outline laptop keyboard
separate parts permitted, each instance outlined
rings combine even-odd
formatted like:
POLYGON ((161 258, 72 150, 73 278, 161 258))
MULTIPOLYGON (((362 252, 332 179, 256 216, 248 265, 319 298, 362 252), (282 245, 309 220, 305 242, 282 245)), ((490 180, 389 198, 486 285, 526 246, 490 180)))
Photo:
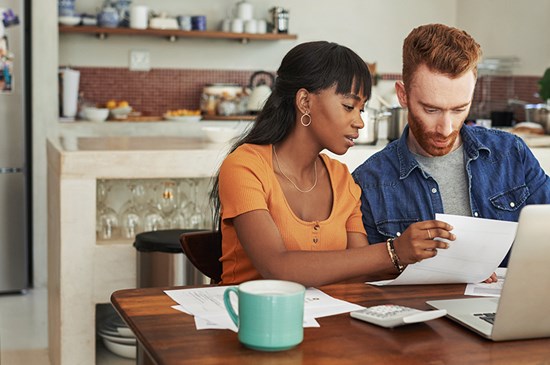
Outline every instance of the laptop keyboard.
POLYGON ((491 324, 494 324, 495 314, 497 313, 477 313, 473 315, 476 316, 485 321, 491 324))

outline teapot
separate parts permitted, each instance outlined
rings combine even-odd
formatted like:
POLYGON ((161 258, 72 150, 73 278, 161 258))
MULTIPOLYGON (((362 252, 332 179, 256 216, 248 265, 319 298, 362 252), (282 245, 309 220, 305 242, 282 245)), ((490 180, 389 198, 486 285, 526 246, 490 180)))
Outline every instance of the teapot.
POLYGON ((248 102, 248 111, 252 114, 258 113, 263 107, 266 101, 271 94, 275 79, 274 75, 268 72, 264 71, 257 71, 252 74, 250 79, 250 83, 249 87, 251 90, 248 102), (270 83, 270 86, 266 82, 265 77, 262 77, 256 84, 256 79, 260 76, 267 76, 270 83))
POLYGON ((98 26, 103 27, 115 28, 119 26, 120 18, 119 13, 116 8, 112 5, 110 1, 105 1, 103 6, 97 17, 98 26))

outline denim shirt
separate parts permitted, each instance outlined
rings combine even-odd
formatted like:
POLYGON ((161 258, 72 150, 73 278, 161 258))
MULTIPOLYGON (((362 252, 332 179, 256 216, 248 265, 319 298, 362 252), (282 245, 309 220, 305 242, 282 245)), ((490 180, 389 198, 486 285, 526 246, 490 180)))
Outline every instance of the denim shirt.
MULTIPOLYGON (((522 207, 531 204, 550 204, 550 179, 545 173, 532 153, 521 138, 503 131, 479 127, 463 126, 460 132, 464 148, 465 167, 467 171, 471 216, 500 220, 517 221, 522 207)), ((437 182, 424 171, 408 148, 407 141, 409 130, 407 125, 401 138, 389 144, 381 151, 369 158, 353 172, 353 177, 362 190, 362 207, 363 221, 370 243, 382 242, 388 238, 399 236, 411 223, 434 219, 436 213, 444 213, 442 201, 437 182)))

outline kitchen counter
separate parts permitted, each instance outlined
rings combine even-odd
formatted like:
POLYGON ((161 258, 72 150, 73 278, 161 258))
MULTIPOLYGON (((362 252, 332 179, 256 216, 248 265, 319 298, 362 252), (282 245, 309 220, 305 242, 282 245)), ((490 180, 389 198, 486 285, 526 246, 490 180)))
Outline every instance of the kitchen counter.
MULTIPOLYGON (((210 177, 215 173, 230 147, 230 143, 220 144, 207 143, 203 137, 162 137, 158 136, 106 137, 86 137, 64 136, 62 140, 48 140, 47 147, 48 169, 48 274, 49 346, 53 364, 95 364, 95 327, 96 305, 109 302, 110 294, 116 290, 136 287, 136 253, 130 241, 96 241, 96 181, 100 179, 183 178, 210 177)), ((351 171, 386 144, 384 139, 375 146, 355 146, 342 156, 329 155, 343 161, 351 171)), ((533 151, 546 171, 550 173, 550 148, 534 148, 533 151)))

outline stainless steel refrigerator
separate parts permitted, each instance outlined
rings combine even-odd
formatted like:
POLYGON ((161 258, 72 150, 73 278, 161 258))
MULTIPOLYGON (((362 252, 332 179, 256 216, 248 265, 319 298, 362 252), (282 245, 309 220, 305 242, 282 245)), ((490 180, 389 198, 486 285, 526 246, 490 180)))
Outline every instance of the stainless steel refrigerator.
POLYGON ((32 285, 31 244, 31 231, 30 218, 31 214, 30 187, 31 170, 30 161, 31 152, 30 135, 30 39, 28 0, 0 0, 0 200, 0 293, 23 292, 32 285))

